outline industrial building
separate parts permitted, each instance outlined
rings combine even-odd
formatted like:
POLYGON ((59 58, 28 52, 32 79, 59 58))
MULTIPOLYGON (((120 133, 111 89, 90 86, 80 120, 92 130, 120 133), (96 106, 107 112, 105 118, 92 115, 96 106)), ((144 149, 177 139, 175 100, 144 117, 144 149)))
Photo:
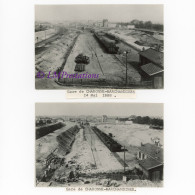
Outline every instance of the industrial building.
POLYGON ((140 60, 140 64, 139 62, 140 68, 140 72, 143 76, 144 79, 147 80, 151 81, 153 83, 153 87, 156 88, 163 88, 164 67, 163 64, 163 52, 161 52, 152 48, 149 48, 149 49, 139 52, 140 60))
POLYGON ((103 27, 108 28, 108 21, 109 20, 105 19, 103 21, 103 27))

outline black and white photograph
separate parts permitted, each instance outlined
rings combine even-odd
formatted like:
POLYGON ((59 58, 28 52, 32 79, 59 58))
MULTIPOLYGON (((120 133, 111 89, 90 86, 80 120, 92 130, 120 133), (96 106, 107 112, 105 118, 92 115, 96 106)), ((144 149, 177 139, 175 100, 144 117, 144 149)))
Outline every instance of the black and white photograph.
POLYGON ((195 30, 195 0, 59 0, 0 0, 0 22, 1 26, 0 35, 0 136, 0 195, 93 195, 97 194, 106 195, 124 194, 149 195, 189 195, 194 194, 195 157, 194 152, 194 142, 195 132, 194 128, 195 96, 194 84, 195 60, 195 38, 193 34, 195 30))
POLYGON ((163 107, 163 103, 36 103, 35 108, 35 133, 36 135, 35 146, 36 187, 86 187, 109 188, 138 187, 163 187, 163 172, 164 162, 163 158, 164 150, 164 130, 163 107))
POLYGON ((114 88, 119 89, 123 88, 132 89, 164 89, 164 39, 163 4, 120 4, 116 5, 108 4, 80 4, 69 5, 64 4, 62 5, 35 5, 35 14, 34 35, 35 43, 35 89, 53 89, 108 88, 114 88))

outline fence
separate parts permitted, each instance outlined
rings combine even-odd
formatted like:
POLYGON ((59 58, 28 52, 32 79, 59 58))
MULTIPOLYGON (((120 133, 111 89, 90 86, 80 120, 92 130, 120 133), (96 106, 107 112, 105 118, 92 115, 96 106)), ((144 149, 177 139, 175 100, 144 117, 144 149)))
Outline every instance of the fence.
POLYGON ((135 179, 143 180, 147 178, 143 175, 143 172, 139 171, 136 173, 134 172, 135 168, 134 170, 125 172, 126 173, 122 172, 110 172, 112 173, 106 172, 108 173, 104 172, 101 172, 93 174, 81 173, 80 172, 80 177, 93 178, 105 179, 109 179, 113 180, 120 181, 122 180, 124 175, 127 177, 127 181, 130 180, 137 180, 135 179))
POLYGON ((152 88, 153 86, 152 82, 150 81, 139 81, 141 82, 128 81, 127 86, 125 82, 112 81, 104 79, 85 79, 67 78, 58 78, 60 79, 56 80, 56 83, 63 86, 70 86, 75 87, 73 86, 81 87, 85 87, 102 88, 152 88))

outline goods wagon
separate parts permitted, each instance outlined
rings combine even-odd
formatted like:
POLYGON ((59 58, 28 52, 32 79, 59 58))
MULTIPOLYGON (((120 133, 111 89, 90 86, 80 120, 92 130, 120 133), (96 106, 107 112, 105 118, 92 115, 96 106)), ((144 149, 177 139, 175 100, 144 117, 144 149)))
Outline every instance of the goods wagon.
POLYGON ((113 54, 117 54, 117 53, 119 49, 120 48, 116 46, 116 41, 114 40, 112 40, 106 37, 105 33, 98 32, 97 34, 97 32, 95 33, 94 34, 97 39, 104 47, 108 53, 113 54))
POLYGON ((111 152, 119 152, 124 151, 122 148, 122 147, 119 143, 114 140, 108 135, 100 130, 96 127, 95 126, 91 128, 93 129, 93 130, 101 140, 108 148, 111 152))

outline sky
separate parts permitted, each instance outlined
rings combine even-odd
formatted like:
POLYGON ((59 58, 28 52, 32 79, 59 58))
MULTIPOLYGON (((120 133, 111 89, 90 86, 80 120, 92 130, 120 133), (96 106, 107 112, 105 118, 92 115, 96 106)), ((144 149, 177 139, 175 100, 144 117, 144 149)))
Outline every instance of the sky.
POLYGON ((35 108, 35 112, 36 116, 41 116, 45 115, 49 116, 64 115, 70 116, 87 115, 105 115, 103 114, 110 116, 128 116, 132 115, 162 117, 163 117, 163 104, 155 103, 36 103, 35 108))
POLYGON ((121 5, 35 5, 35 20, 42 21, 47 21, 66 20, 70 21, 75 20, 100 20, 107 19, 112 22, 128 22, 134 19, 142 20, 145 21, 149 21, 149 20, 155 23, 159 23, 163 24, 163 5, 158 4, 148 5, 142 5, 144 4, 136 5, 125 5, 119 4, 121 5))

